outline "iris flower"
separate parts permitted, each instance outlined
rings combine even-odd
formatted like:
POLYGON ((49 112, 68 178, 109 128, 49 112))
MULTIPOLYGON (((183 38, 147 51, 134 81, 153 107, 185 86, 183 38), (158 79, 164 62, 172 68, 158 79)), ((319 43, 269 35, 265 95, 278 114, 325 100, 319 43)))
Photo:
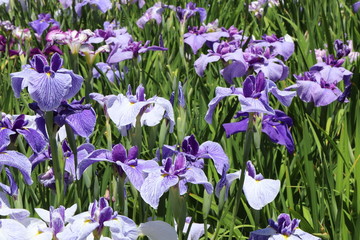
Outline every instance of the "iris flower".
POLYGON ((82 8, 83 6, 88 5, 95 6, 104 13, 106 12, 112 8, 112 4, 110 0, 84 0, 81 2, 76 4, 75 6, 75 10, 79 17, 80 15, 81 17, 82 8))
POLYGON ((140 121, 141 125, 154 126, 160 122, 162 118, 166 117, 170 122, 170 132, 172 132, 175 124, 173 108, 169 100, 155 96, 149 99, 145 99, 145 89, 141 84, 136 90, 136 95, 132 95, 131 87, 129 86, 126 96, 119 94, 118 96, 112 95, 106 96, 96 93, 89 94, 90 96, 104 106, 105 109, 111 120, 115 123, 122 135, 126 135, 129 127, 135 126, 137 117, 140 117, 140 121))
POLYGON ((278 216, 277 222, 276 222, 269 218, 269 227, 251 232, 249 240, 262 240, 266 239, 277 240, 285 239, 290 240, 320 240, 320 238, 314 236, 301 230, 299 227, 300 220, 296 219, 291 220, 290 215, 283 213, 278 216))
POLYGON ((140 191, 141 196, 145 202, 149 204, 153 208, 157 209, 161 196, 172 187, 178 185, 180 191, 180 195, 184 195, 187 191, 186 183, 200 184, 204 185, 205 189, 210 195, 213 191, 213 187, 211 183, 209 183, 205 174, 202 169, 192 166, 186 159, 185 154, 181 153, 176 155, 174 162, 173 163, 173 158, 169 157, 163 160, 163 166, 156 169, 152 169, 142 185, 140 191))
MULTIPOLYGON (((256 174, 256 171, 251 161, 248 161, 246 166, 245 177, 243 188, 244 194, 250 206, 254 209, 259 210, 269 203, 273 201, 278 194, 280 190, 280 180, 265 179, 262 174, 256 174)), ((216 189, 216 193, 218 197, 222 187, 226 186, 226 193, 228 189, 233 181, 240 178, 241 174, 241 170, 237 172, 231 173, 226 175, 224 174, 221 181, 217 184, 216 189)))
POLYGON ((10 74, 12 82, 12 87, 16 97, 19 98, 21 90, 27 87, 31 98, 38 103, 39 108, 44 111, 51 111, 58 107, 62 101, 71 98, 80 90, 83 80, 81 76, 73 73, 73 71, 62 68, 63 61, 59 54, 55 53, 52 57, 49 64, 44 56, 40 55, 35 55, 30 62, 30 65, 26 65, 22 71, 10 74))
POLYGON ((58 22, 51 18, 51 16, 52 15, 43 13, 38 15, 38 19, 34 21, 29 23, 29 24, 35 31, 40 37, 42 34, 50 25, 51 23, 54 27, 55 26, 59 27, 60 25, 58 22))

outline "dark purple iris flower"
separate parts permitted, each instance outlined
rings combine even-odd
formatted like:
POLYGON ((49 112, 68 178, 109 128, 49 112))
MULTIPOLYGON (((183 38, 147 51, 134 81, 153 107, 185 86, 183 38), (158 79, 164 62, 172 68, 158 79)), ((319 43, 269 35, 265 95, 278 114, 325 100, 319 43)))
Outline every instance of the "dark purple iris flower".
POLYGON ((200 184, 204 185, 205 188, 208 193, 211 194, 213 190, 212 184, 208 182, 207 178, 203 170, 197 167, 193 167, 186 159, 185 153, 180 153, 176 155, 174 162, 173 163, 173 158, 169 157, 163 160, 163 166, 152 169, 148 172, 149 174, 143 183, 140 190, 140 194, 144 201, 154 208, 157 209, 159 202, 161 196, 173 186, 178 185, 181 196, 187 192, 187 188, 186 183, 200 184))
POLYGON ((26 127, 29 125, 29 120, 26 120, 24 114, 20 114, 22 115, 17 116, 13 121, 6 116, 3 116, 0 122, 0 128, 1 128, 0 132, 4 131, 6 129, 10 130, 13 132, 7 131, 6 131, 9 135, 11 132, 11 138, 12 142, 14 142, 19 133, 23 136, 35 153, 39 153, 43 151, 46 147, 48 145, 46 140, 42 133, 30 127, 26 127))
POLYGON ((151 50, 152 51, 167 51, 168 49, 163 47, 157 46, 149 46, 150 42, 151 41, 146 41, 144 45, 142 45, 142 42, 135 42, 132 40, 130 40, 127 46, 120 46, 117 44, 115 45, 110 53, 108 58, 107 61, 108 64, 116 63, 129 59, 138 58, 140 53, 144 53, 151 50))
POLYGON ((86 169, 91 165, 97 162, 103 161, 113 163, 120 177, 128 177, 129 181, 133 184, 135 188, 139 190, 144 181, 146 175, 144 172, 158 167, 157 161, 151 160, 142 160, 137 158, 138 154, 138 150, 137 146, 133 146, 133 147, 129 149, 128 154, 122 144, 118 144, 113 147, 112 151, 104 149, 96 150, 79 162, 77 172, 78 177, 80 178, 86 169))
POLYGON ((60 23, 51 18, 51 14, 48 14, 42 13, 38 15, 38 19, 34 21, 29 23, 29 24, 35 31, 40 37, 42 34, 50 25, 51 24, 54 26, 60 27, 60 23))
POLYGON ((7 40, 5 36, 1 35, 0 36, 0 52, 6 52, 6 50, 8 47, 9 45, 9 51, 8 49, 9 55, 10 56, 19 55, 21 51, 19 50, 15 50, 11 49, 15 43, 15 41, 13 39, 7 40))
POLYGON ((21 90, 27 87, 31 98, 38 103, 39 108, 44 111, 49 111, 53 110, 60 105, 62 101, 71 98, 80 90, 83 80, 81 76, 73 73, 73 71, 62 68, 63 61, 59 54, 55 53, 52 57, 49 64, 44 56, 40 55, 35 55, 30 62, 30 65, 26 65, 22 71, 10 74, 12 82, 12 86, 15 96, 19 99, 21 90))
POLYGON ((196 7, 196 3, 191 2, 187 3, 185 8, 184 9, 180 7, 179 6, 175 8, 173 5, 172 8, 176 12, 178 20, 182 23, 186 22, 189 18, 193 16, 197 13, 199 13, 200 18, 200 22, 202 22, 206 19, 207 15, 206 11, 204 8, 196 7))
POLYGON ((320 238, 314 236, 301 230, 299 227, 300 220, 296 219, 291 220, 290 215, 283 213, 278 216, 278 221, 276 222, 269 218, 269 227, 251 232, 249 240, 253 240, 274 239, 288 239, 295 240, 299 239, 306 240, 320 240, 320 238))
MULTIPOLYGON (((293 124, 293 120, 283 112, 279 110, 275 110, 275 115, 267 115, 263 116, 262 121, 262 132, 268 135, 271 141, 278 144, 286 146, 288 152, 293 153, 295 148, 294 142, 292 136, 290 132, 290 128, 293 124)), ((229 137, 234 134, 240 132, 246 132, 249 121, 248 117, 248 113, 239 112, 236 117, 242 117, 242 119, 238 122, 231 123, 227 123, 223 124, 227 137, 229 137)))
POLYGON ((213 44, 213 50, 208 50, 209 53, 205 55, 203 54, 196 60, 194 64, 195 70, 198 75, 202 77, 208 63, 213 62, 219 61, 220 59, 224 62, 232 61, 232 63, 227 65, 224 69, 220 72, 228 83, 232 84, 233 83, 232 79, 236 77, 240 77, 245 75, 247 71, 248 67, 248 63, 244 60, 243 52, 240 46, 238 41, 224 42, 218 43, 217 42, 213 44))
POLYGON ((193 134, 184 138, 183 143, 182 141, 181 151, 174 146, 164 145, 163 150, 163 159, 171 156, 174 154, 179 155, 177 154, 182 154, 186 159, 189 165, 202 169, 204 166, 204 162, 203 158, 210 158, 212 159, 219 174, 222 174, 225 169, 225 173, 229 168, 229 160, 223 149, 220 144, 210 141, 206 141, 200 145, 193 134))

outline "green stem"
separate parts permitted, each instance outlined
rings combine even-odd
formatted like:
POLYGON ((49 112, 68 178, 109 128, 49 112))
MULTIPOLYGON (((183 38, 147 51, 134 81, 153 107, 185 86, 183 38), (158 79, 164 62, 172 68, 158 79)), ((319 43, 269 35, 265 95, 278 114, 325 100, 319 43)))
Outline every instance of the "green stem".
MULTIPOLYGON (((235 207, 234 205, 232 216, 234 220, 236 216, 238 211, 241 199, 242 194, 242 190, 244 182, 245 176, 246 163, 249 158, 251 149, 251 144, 253 135, 252 131, 253 125, 253 117, 254 119, 253 113, 249 113, 249 122, 245 136, 244 147, 243 162, 241 170, 240 180, 238 183, 238 188, 236 193, 235 202, 235 207)), ((235 221, 233 221, 231 226, 230 229, 230 239, 232 238, 233 234, 235 221)))
POLYGON ((59 153, 58 145, 56 139, 56 131, 54 131, 53 113, 54 112, 50 111, 45 113, 45 115, 46 127, 48 132, 51 151, 52 156, 53 168, 55 176, 56 196, 56 201, 55 206, 59 206, 59 205, 63 204, 64 200, 64 184, 63 186, 64 180, 63 182, 64 176, 64 164, 59 157, 59 153))

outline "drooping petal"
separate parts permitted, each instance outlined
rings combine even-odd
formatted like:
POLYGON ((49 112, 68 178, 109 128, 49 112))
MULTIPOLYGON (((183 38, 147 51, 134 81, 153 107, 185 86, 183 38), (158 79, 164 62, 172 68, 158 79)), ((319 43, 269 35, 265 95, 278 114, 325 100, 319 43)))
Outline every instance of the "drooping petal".
POLYGON ((77 179, 80 179, 84 171, 91 165, 97 162, 103 161, 107 161, 108 162, 113 163, 113 161, 111 155, 111 151, 103 149, 99 149, 101 150, 95 150, 81 161, 78 163, 77 174, 77 179))
POLYGON ((274 110, 270 107, 268 103, 265 102, 260 98, 245 97, 242 95, 238 95, 240 103, 241 103, 241 111, 244 112, 254 112, 270 114, 274 114, 274 110))
POLYGON ((41 133, 34 129, 30 128, 24 128, 22 129, 17 129, 17 132, 24 136, 25 139, 28 143, 32 149, 35 153, 40 153, 45 150, 45 149, 47 146, 47 142, 45 138, 41 133))
POLYGON ((14 219, 17 220, 21 220, 26 218, 30 215, 29 211, 25 209, 21 209, 15 208, 14 209, 10 208, 10 205, 7 198, 6 194, 2 192, 0 192, 0 215, 3 216, 9 216, 14 219))
POLYGON ((258 181, 251 177, 246 172, 245 179, 245 180, 243 188, 244 194, 250 206, 255 209, 258 210, 262 209, 264 206, 273 201, 279 192, 280 190, 280 180, 265 179, 258 181))
POLYGON ((215 91, 215 97, 209 102, 208 106, 208 110, 205 116, 205 119, 207 123, 211 124, 212 123, 212 119, 213 111, 214 113, 216 107, 221 100, 226 97, 229 96, 235 95, 242 94, 242 89, 240 88, 229 88, 217 87, 215 91))
POLYGON ((20 93, 24 88, 28 87, 29 83, 29 79, 32 75, 36 74, 35 75, 38 73, 29 65, 25 65, 24 69, 20 72, 10 73, 12 88, 14 92, 15 97, 18 98, 20 97, 20 93))
POLYGON ((224 78, 229 84, 233 84, 233 80, 232 79, 237 77, 241 77, 245 75, 247 71, 247 64, 246 64, 243 62, 237 61, 233 61, 233 62, 220 71, 220 72, 224 78))
POLYGON ((0 222, 0 239, 8 240, 22 240, 27 239, 26 233, 26 229, 22 224, 15 220, 11 219, 1 219, 0 222))
POLYGON ((0 152, 5 151, 5 150, 10 143, 11 141, 10 136, 14 134, 15 134, 15 132, 7 128, 0 128, 0 152))
POLYGON ((220 60, 220 56, 216 56, 216 55, 213 56, 201 54, 201 56, 195 61, 194 65, 196 73, 200 76, 203 77, 205 69, 206 69, 207 64, 211 62, 215 62, 219 60, 220 60))
POLYGON ((41 110, 45 111, 49 111, 53 110, 60 105, 61 101, 64 100, 65 95, 67 94, 68 90, 71 86, 71 79, 70 75, 64 74, 54 73, 52 77, 46 73, 42 73, 44 74, 39 74, 35 76, 31 76, 29 81, 30 83, 28 89, 30 95, 32 99, 36 101, 41 110))
POLYGON ((206 141, 200 145, 199 150, 196 156, 199 158, 210 158, 213 160, 218 173, 222 175, 224 168, 226 172, 227 171, 229 167, 229 160, 223 149, 220 144, 210 141, 206 141))
POLYGON ((203 46, 206 41, 206 39, 201 35, 194 34, 188 33, 184 35, 184 42, 190 46, 194 54, 196 54, 199 49, 203 46))
POLYGON ((75 74, 72 70, 68 70, 63 68, 61 69, 59 69, 56 74, 62 74, 67 75, 71 77, 71 82, 70 86, 67 91, 67 92, 64 97, 64 99, 69 99, 73 97, 78 93, 81 88, 82 84, 84 80, 83 77, 77 74, 75 74))
POLYGON ((226 136, 229 137, 234 134, 240 132, 246 132, 248 126, 249 120, 250 119, 246 118, 238 122, 228 123, 223 124, 223 126, 225 130, 226 136))
MULTIPOLYGON (((199 168, 195 167, 190 167, 183 176, 184 176, 187 182, 194 184, 202 184, 207 192, 208 194, 212 194, 213 190, 213 186, 212 185, 208 180, 203 170, 199 168)), ((185 194, 182 192, 180 192, 180 194, 185 194)))
POLYGON ((95 127, 96 121, 96 115, 94 109, 91 108, 90 110, 84 110, 78 113, 73 114, 66 117, 66 123, 73 129, 74 133, 82 137, 88 138, 93 132, 95 127))
POLYGON ((149 239, 154 240, 174 240, 178 239, 177 233, 176 232, 174 228, 170 225, 169 224, 162 221, 148 221, 150 222, 142 223, 140 224, 139 229, 142 234, 147 236, 149 239))
POLYGON ((135 240, 138 238, 139 232, 138 228, 133 220, 129 218, 124 216, 118 215, 117 217, 110 220, 104 222, 104 226, 109 227, 110 229, 111 235, 113 239, 124 239, 135 240))
POLYGON ((273 81, 267 81, 268 85, 268 90, 285 106, 289 107, 292 101, 293 97, 297 96, 296 95, 296 92, 292 91, 283 91, 278 89, 276 85, 273 81))
POLYGON ((27 157, 20 153, 15 151, 6 151, 0 153, 0 165, 5 165, 17 168, 22 174, 26 183, 30 185, 30 184, 34 183, 33 182, 31 178, 31 163, 27 157))
POLYGON ((7 194, 14 197, 17 197, 18 193, 18 187, 13 176, 11 172, 8 168, 5 168, 6 174, 9 182, 9 186, 6 185, 0 182, 0 188, 7 194))
POLYGON ((155 209, 157 209, 159 202, 161 196, 171 187, 175 185, 179 182, 179 178, 177 176, 169 175, 163 176, 160 171, 156 171, 149 174, 147 178, 145 179, 143 184, 141 187, 140 192, 141 196, 145 202, 155 209))

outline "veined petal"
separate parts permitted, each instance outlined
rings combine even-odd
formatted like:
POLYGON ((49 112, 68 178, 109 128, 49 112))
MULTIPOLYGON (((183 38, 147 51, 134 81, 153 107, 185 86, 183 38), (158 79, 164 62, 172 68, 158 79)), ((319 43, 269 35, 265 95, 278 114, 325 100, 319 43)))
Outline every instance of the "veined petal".
POLYGON ((83 78, 83 77, 77 74, 73 73, 73 71, 62 68, 57 71, 57 75, 58 74, 66 75, 71 77, 71 82, 70 86, 67 91, 67 92, 64 97, 64 99, 69 99, 73 97, 78 93, 81 88, 84 79, 83 78))
POLYGON ((47 146, 47 142, 42 134, 36 130, 31 128, 25 128, 21 129, 18 129, 17 132, 24 136, 25 140, 27 141, 29 145, 35 153, 40 153, 45 150, 46 146, 47 146))
POLYGON ((205 119, 207 123, 211 124, 212 123, 212 119, 213 111, 214 113, 216 107, 221 100, 226 97, 229 96, 235 95, 242 94, 242 89, 240 88, 229 88, 217 87, 215 91, 216 96, 209 102, 208 106, 208 110, 205 116, 205 119))
POLYGON ((26 233, 26 229, 22 224, 15 220, 11 219, 1 219, 0 222, 0 239, 9 240, 22 240, 27 239, 26 233))
POLYGON ((93 222, 90 220, 85 218, 81 218, 72 222, 65 227, 63 231, 57 234, 56 237, 60 240, 75 240, 73 239, 80 240, 85 240, 90 235, 92 235, 92 232, 99 226, 99 222, 93 222))
POLYGON ((245 179, 245 180, 243 188, 244 194, 250 206, 255 209, 258 210, 262 209, 264 206, 273 201, 278 194, 280 189, 280 180, 265 179, 258 181, 251 177, 246 172, 245 179))
POLYGON ((69 74, 64 74, 54 73, 53 76, 49 76, 46 72, 35 76, 31 76, 29 81, 30 83, 28 88, 30 96, 38 103, 40 109, 44 111, 50 111, 59 106, 61 102, 64 98, 68 91, 71 86, 71 78, 69 74))
MULTIPOLYGON (((120 49, 119 47, 115 52, 110 54, 107 60, 107 63, 111 64, 120 62, 125 60, 132 59, 133 59, 134 55, 135 54, 131 51, 122 51, 121 47, 120 49)), ((113 52, 115 50, 111 51, 113 52)))
POLYGON ((200 184, 204 185, 205 188, 209 195, 210 194, 213 192, 213 187, 212 185, 208 180, 205 174, 202 169, 195 167, 190 167, 183 176, 185 177, 186 181, 191 183, 194 184, 200 184))
POLYGON ((77 174, 77 179, 80 179, 84 171, 91 165, 97 162, 104 161, 114 163, 111 158, 111 151, 103 149, 99 149, 101 150, 95 150, 81 161, 78 163, 77 174))
POLYGON ((195 61, 194 65, 196 73, 200 76, 203 77, 205 69, 206 69, 208 63, 213 62, 215 62, 219 60, 220 58, 220 56, 213 56, 201 54, 201 56, 195 61))
POLYGON ((266 103, 260 99, 257 99, 250 97, 247 98, 242 95, 237 95, 239 96, 239 100, 241 104, 241 111, 246 112, 256 112, 270 114, 274 115, 274 110, 266 103))
POLYGON ((29 65, 25 65, 24 69, 22 71, 13 73, 10 74, 11 80, 12 88, 14 92, 15 97, 18 98, 20 97, 20 93, 24 88, 28 87, 29 83, 29 78, 33 75, 39 74, 29 65))
POLYGON ((145 202, 149 204, 153 208, 157 209, 159 202, 161 196, 171 187, 175 185, 179 182, 179 178, 177 176, 169 175, 162 175, 160 171, 156 171, 149 174, 147 178, 145 179, 143 184, 141 187, 140 192, 141 196, 145 202))
POLYGON ((88 110, 84 110, 78 113, 73 114, 66 117, 66 123, 73 129, 74 133, 82 137, 88 138, 93 132, 95 127, 96 121, 96 116, 95 112, 93 108, 92 108, 88 110))
POLYGON ((110 220, 104 222, 104 226, 108 227, 110 228, 111 236, 114 239, 124 239, 135 240, 138 238, 139 232, 138 228, 133 220, 125 216, 118 215, 117 217, 110 220))
POLYGON ((176 234, 175 228, 174 228, 170 225, 169 224, 162 221, 148 221, 150 222, 142 223, 140 224, 139 229, 142 234, 147 236, 149 239, 154 240, 174 240, 178 239, 177 232, 176 234))
POLYGON ((199 150, 196 156, 199 158, 210 158, 213 160, 218 173, 222 175, 224 168, 226 172, 229 168, 229 160, 223 149, 220 144, 211 141, 207 141, 200 145, 199 150))
POLYGON ((0 165, 5 165, 17 168, 22 174, 26 183, 30 185, 30 184, 34 183, 33 182, 31 178, 31 163, 29 159, 25 156, 22 154, 15 151, 6 151, 0 153, 0 165))
POLYGON ((15 132, 7 128, 0 128, 0 152, 4 151, 10 143, 11 142, 10 135, 16 134, 15 133, 15 132))

